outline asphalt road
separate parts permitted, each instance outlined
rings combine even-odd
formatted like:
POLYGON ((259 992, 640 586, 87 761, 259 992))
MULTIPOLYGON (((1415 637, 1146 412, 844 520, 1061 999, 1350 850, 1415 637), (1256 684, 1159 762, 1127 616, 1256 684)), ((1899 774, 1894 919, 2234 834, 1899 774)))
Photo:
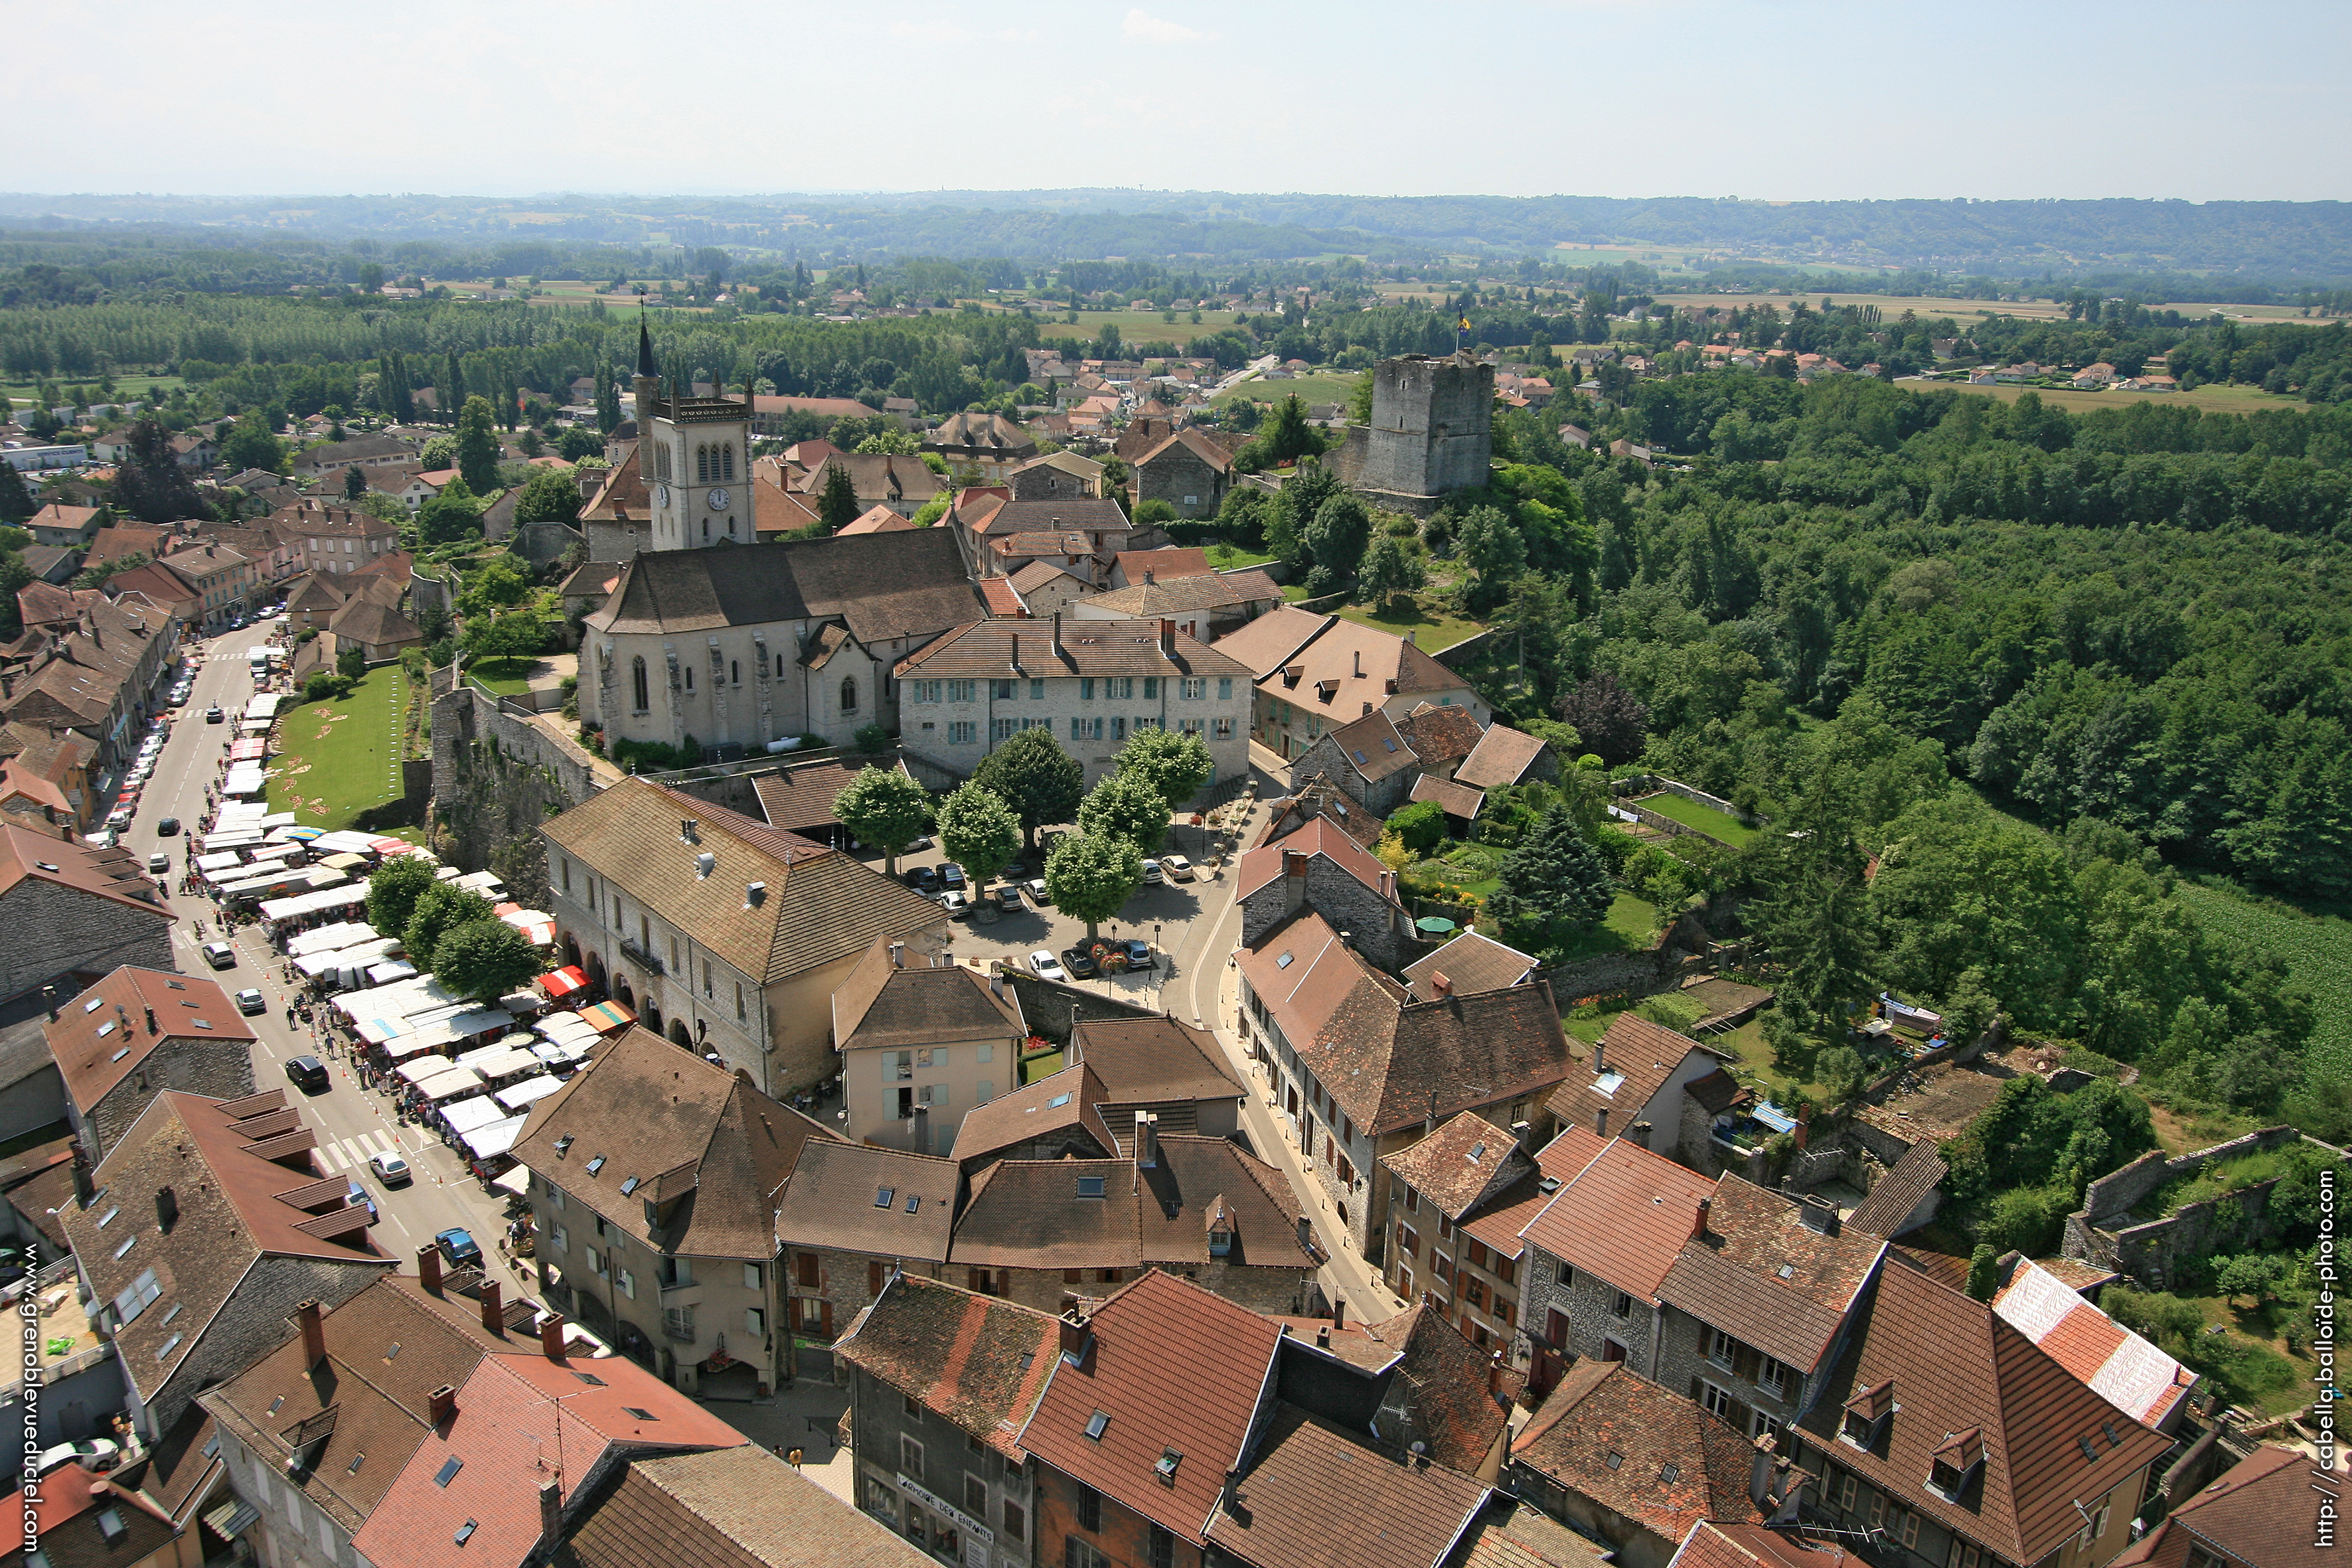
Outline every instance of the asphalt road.
POLYGON ((378 1206, 377 1244, 407 1266, 437 1232, 454 1226, 466 1227, 492 1259, 504 1225, 505 1195, 487 1194, 466 1169, 462 1158, 428 1131, 397 1124, 389 1098, 361 1086, 348 1061, 326 1051, 310 1026, 287 1024, 287 1009, 296 988, 285 981, 283 962, 250 927, 230 939, 240 955, 235 968, 214 972, 199 952, 204 942, 221 939, 210 900, 175 892, 189 853, 188 835, 204 816, 205 786, 215 780, 236 710, 255 691, 245 655, 266 633, 249 627, 184 647, 205 657, 189 704, 175 711, 174 727, 122 844, 142 858, 159 851, 170 856, 172 869, 163 878, 176 914, 173 940, 178 970, 215 980, 230 992, 257 987, 269 1005, 262 1015, 249 1019, 258 1037, 252 1053, 257 1089, 285 1088, 320 1140, 313 1157, 328 1176, 356 1176, 378 1206), (319 1057, 329 1068, 331 1087, 315 1094, 298 1089, 285 1078, 285 1062, 304 1053, 319 1057), (396 1149, 415 1173, 410 1184, 388 1189, 365 1167, 368 1154, 396 1149), (155 825, 167 816, 178 817, 184 831, 169 837, 158 837, 155 825), (215 702, 227 717, 219 726, 205 723, 202 714, 215 702), (203 921, 203 936, 192 931, 191 920, 203 921))

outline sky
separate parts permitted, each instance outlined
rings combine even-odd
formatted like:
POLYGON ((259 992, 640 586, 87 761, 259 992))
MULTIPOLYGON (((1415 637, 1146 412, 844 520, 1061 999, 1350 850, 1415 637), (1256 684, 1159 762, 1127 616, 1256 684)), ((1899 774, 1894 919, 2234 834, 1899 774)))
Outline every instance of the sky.
POLYGON ((1753 199, 2138 197, 2352 199, 2352 95, 2341 90, 2352 21, 2346 0, 1545 0, 1032 1, 1025 5, 798 3, 444 3, 344 7, 254 0, 205 13, 160 0, 58 1, 12 16, 10 188, 46 193, 520 195, 556 189, 679 195, 1091 186, 1395 195, 1736 195, 1753 199))

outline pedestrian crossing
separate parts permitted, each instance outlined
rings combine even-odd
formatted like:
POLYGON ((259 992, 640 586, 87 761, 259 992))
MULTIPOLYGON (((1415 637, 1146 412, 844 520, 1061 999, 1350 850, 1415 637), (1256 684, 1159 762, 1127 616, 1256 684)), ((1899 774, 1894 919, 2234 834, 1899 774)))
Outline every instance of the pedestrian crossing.
POLYGON ((320 1144, 320 1152, 336 1173, 354 1170, 364 1165, 371 1156, 379 1153, 399 1153, 404 1160, 408 1155, 391 1133, 380 1130, 355 1136, 320 1144))

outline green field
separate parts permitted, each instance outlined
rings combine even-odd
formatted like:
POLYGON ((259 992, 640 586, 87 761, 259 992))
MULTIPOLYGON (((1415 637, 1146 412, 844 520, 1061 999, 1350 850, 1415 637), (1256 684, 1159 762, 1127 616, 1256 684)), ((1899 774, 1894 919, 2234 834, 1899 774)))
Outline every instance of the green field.
POLYGON ((2232 936, 2259 951, 2276 954, 2284 960, 2292 977, 2310 991, 2314 1000, 2315 1019, 2310 1049, 2311 1060, 2341 1070, 2352 1070, 2352 921, 2339 915, 2312 916, 2273 900, 2255 899, 2230 887, 2200 885, 2183 880, 2176 891, 2180 902, 2206 929, 2232 936))
POLYGON ((1318 372, 1281 380, 1254 378, 1212 399, 1212 405, 1222 405, 1243 399, 1272 404, 1295 394, 1307 405, 1336 403, 1344 408, 1353 395, 1360 373, 1347 372, 1318 372))
MULTIPOLYGON (((113 401, 144 400, 158 393, 167 397, 172 391, 185 384, 182 377, 169 375, 116 374, 113 401)), ((29 407, 39 389, 38 380, 0 382, 0 393, 5 393, 17 407, 29 407)), ((95 391, 97 379, 62 376, 49 378, 61 391, 87 386, 95 391)))
MULTIPOLYGON (((282 750, 271 759, 268 799, 272 810, 296 811, 303 824, 337 831, 358 825, 363 815, 401 798, 402 728, 408 684, 402 668, 395 664, 372 668, 345 700, 299 703, 282 717, 276 736, 282 750)), ((391 836, 415 837, 414 829, 386 828, 391 836)))
POLYGON ((1759 831, 1716 809, 1669 793, 1641 797, 1639 805, 1696 829, 1735 847, 1744 847, 1759 836, 1759 831))
POLYGON ((1630 893, 1618 892, 1602 921, 1564 954, 1567 961, 1648 948, 1656 934, 1657 912, 1655 906, 1630 893))
POLYGON ((2308 409, 2310 405, 2300 397, 2265 393, 2253 386, 2212 384, 2176 393, 2105 391, 2098 392, 2026 387, 2015 385, 1969 385, 1963 382, 1927 382, 1908 379, 1895 384, 1908 390, 1950 389, 2013 402, 2028 391, 2035 392, 2044 402, 2079 414, 2102 408, 2120 408, 2136 402, 2183 403, 2210 413, 2251 414, 2268 409, 2308 409))

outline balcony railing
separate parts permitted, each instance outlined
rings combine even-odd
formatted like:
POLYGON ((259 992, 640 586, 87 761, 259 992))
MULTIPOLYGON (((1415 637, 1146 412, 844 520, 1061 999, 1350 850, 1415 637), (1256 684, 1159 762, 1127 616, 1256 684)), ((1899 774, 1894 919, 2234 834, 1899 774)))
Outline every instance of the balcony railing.
POLYGON ((659 956, 649 952, 635 942, 625 939, 619 944, 621 952, 625 959, 656 975, 667 973, 664 963, 659 956))

